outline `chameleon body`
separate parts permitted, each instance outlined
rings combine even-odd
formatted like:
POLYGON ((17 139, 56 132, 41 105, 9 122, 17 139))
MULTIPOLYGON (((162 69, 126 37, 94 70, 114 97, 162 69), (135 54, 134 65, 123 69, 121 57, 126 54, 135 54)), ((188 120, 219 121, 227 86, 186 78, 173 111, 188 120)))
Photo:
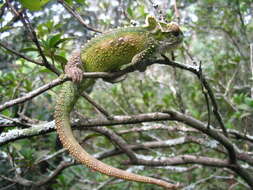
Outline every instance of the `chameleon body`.
POLYGON ((168 49, 175 48, 182 40, 182 33, 176 23, 171 23, 167 24, 156 21, 153 17, 148 16, 146 20, 146 25, 139 27, 130 27, 117 29, 107 32, 96 37, 91 40, 83 47, 81 51, 75 51, 70 58, 65 68, 65 71, 68 76, 72 78, 72 81, 65 82, 60 93, 56 104, 55 121, 58 135, 64 147, 69 150, 70 154, 76 158, 80 162, 90 168, 101 173, 126 180, 148 183, 155 184, 163 187, 166 189, 177 189, 179 186, 157 179, 138 175, 121 170, 108 165, 94 158, 85 151, 79 144, 73 135, 70 122, 70 114, 82 91, 94 84, 94 79, 82 79, 82 72, 108 72, 117 70, 124 65, 129 64, 138 64, 156 53, 163 52, 168 49))

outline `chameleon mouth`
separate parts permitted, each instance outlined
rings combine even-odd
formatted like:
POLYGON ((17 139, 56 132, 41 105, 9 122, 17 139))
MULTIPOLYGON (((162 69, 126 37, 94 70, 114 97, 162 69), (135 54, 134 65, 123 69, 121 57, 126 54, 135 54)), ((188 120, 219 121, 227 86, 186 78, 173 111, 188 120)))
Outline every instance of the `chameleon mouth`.
POLYGON ((178 47, 182 42, 183 39, 181 39, 179 40, 169 41, 159 42, 159 48, 160 46, 159 51, 162 52, 167 52, 178 47))

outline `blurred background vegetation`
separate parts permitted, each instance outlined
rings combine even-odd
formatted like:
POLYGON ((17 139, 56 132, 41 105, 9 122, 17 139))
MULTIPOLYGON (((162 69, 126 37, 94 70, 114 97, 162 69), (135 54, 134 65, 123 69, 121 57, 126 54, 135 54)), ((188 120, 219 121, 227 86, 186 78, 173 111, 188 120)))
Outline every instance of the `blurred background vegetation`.
MULTIPOLYGON (((175 60, 181 63, 198 67, 200 63, 204 74, 212 89, 218 104, 222 118, 227 129, 232 130, 251 138, 231 138, 232 142, 236 144, 240 150, 253 154, 253 119, 252 66, 250 60, 250 45, 253 41, 253 0, 178 0, 177 5, 180 15, 180 23, 185 36, 183 45, 174 52, 175 60)), ((61 72, 71 51, 79 47, 96 34, 95 30, 103 31, 122 26, 129 26, 133 23, 143 24, 148 13, 160 17, 151 2, 147 0, 68 0, 64 2, 79 14, 91 29, 86 28, 63 7, 61 1, 51 0, 22 0, 18 1, 10 0, 12 6, 27 16, 48 62, 53 65, 61 72)), ((145 73, 136 72, 128 75, 128 79, 116 84, 107 83, 99 79, 89 95, 110 113, 117 115, 127 115, 152 112, 169 109, 175 109, 206 123, 210 114, 210 121, 213 126, 219 125, 212 113, 208 114, 207 106, 200 81, 191 73, 180 69, 162 65, 151 65, 145 73)), ((49 175, 63 161, 70 162, 71 158, 67 152, 60 152, 53 154, 62 148, 54 131, 41 136, 31 137, 6 144, 0 147, 0 190, 9 189, 44 189, 48 190, 81 189, 102 189, 106 190, 123 189, 131 189, 150 190, 158 188, 151 185, 136 183, 113 179, 97 173, 79 165, 68 167, 47 183, 37 187, 16 183, 3 177, 11 178, 18 175, 27 180, 38 181, 49 175), (53 155, 52 158, 42 161, 47 155, 53 155)), ((5 1, 0 1, 0 104, 12 99, 18 98, 58 77, 56 74, 47 68, 35 64, 17 56, 6 49, 8 47, 38 62, 43 61, 34 42, 18 16, 13 15, 5 1)), ((127 166, 122 163, 128 158, 123 154, 103 160, 108 164, 144 175, 158 177, 185 184, 188 189, 204 189, 239 190, 248 189, 246 183, 233 172, 224 168, 202 166, 193 164, 171 167, 127 166)), ((204 134, 189 130, 184 131, 180 130, 168 131, 164 129, 150 130, 138 132, 122 132, 134 127, 155 126, 164 125, 171 129, 175 127, 184 128, 184 123, 166 121, 109 127, 118 133, 130 144, 141 144, 145 142, 162 141, 189 136, 194 136, 204 139, 210 146, 206 146, 202 143, 188 143, 162 148, 143 150, 137 153, 147 156, 151 155, 156 158, 185 154, 202 155, 224 159, 227 156, 211 148, 211 145, 216 146, 214 142, 204 134)), ((45 122, 53 120, 54 105, 60 87, 58 86, 33 99, 5 110, 0 113, 6 117, 18 119, 23 123, 32 123, 45 122)), ((94 154, 110 150, 115 147, 106 137, 94 132, 83 131, 78 133, 79 138, 85 145, 87 150, 94 154)), ((155 1, 166 16, 167 21, 175 20, 174 1, 164 0, 155 1)), ((78 106, 81 113, 88 117, 101 117, 93 106, 83 99, 78 106)), ((24 127, 16 124, 7 125, 0 122, 0 133, 24 127)), ((253 167, 244 163, 253 176, 253 167)))

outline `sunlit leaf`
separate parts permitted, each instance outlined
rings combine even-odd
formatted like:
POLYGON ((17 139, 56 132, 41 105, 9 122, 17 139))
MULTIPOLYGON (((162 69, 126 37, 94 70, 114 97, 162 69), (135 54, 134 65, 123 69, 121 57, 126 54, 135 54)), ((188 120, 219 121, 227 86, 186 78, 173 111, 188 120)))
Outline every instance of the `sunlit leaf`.
POLYGON ((24 48, 20 51, 23 52, 37 52, 39 50, 36 48, 28 47, 30 48, 24 48))
POLYGON ((67 59, 65 57, 58 55, 54 55, 54 59, 58 62, 64 64, 66 64, 67 63, 67 59))
POLYGON ((31 11, 36 11, 41 10, 44 5, 50 1, 51 0, 20 0, 20 1, 23 6, 31 11))

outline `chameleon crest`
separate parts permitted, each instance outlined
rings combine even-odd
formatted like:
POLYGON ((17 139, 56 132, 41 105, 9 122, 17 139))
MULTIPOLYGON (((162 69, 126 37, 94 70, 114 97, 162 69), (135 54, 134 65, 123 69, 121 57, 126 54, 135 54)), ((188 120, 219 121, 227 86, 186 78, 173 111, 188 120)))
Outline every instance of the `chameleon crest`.
POLYGON ((183 36, 179 26, 175 23, 166 23, 158 22, 154 17, 148 16, 146 19, 146 25, 137 27, 133 27, 119 28, 102 34, 92 39, 80 50, 73 52, 65 68, 66 74, 71 78, 73 82, 69 81, 64 83, 56 104, 55 119, 57 132, 64 147, 69 150, 70 154, 86 166, 106 175, 127 180, 155 184, 163 187, 166 189, 177 189, 179 186, 157 179, 138 175, 121 170, 108 165, 94 158, 81 147, 73 135, 70 122, 70 114, 82 91, 94 84, 94 79, 82 79, 83 72, 110 72, 115 71, 127 64, 138 64, 146 60, 157 53, 161 53, 168 50, 173 49, 182 42, 183 36))

